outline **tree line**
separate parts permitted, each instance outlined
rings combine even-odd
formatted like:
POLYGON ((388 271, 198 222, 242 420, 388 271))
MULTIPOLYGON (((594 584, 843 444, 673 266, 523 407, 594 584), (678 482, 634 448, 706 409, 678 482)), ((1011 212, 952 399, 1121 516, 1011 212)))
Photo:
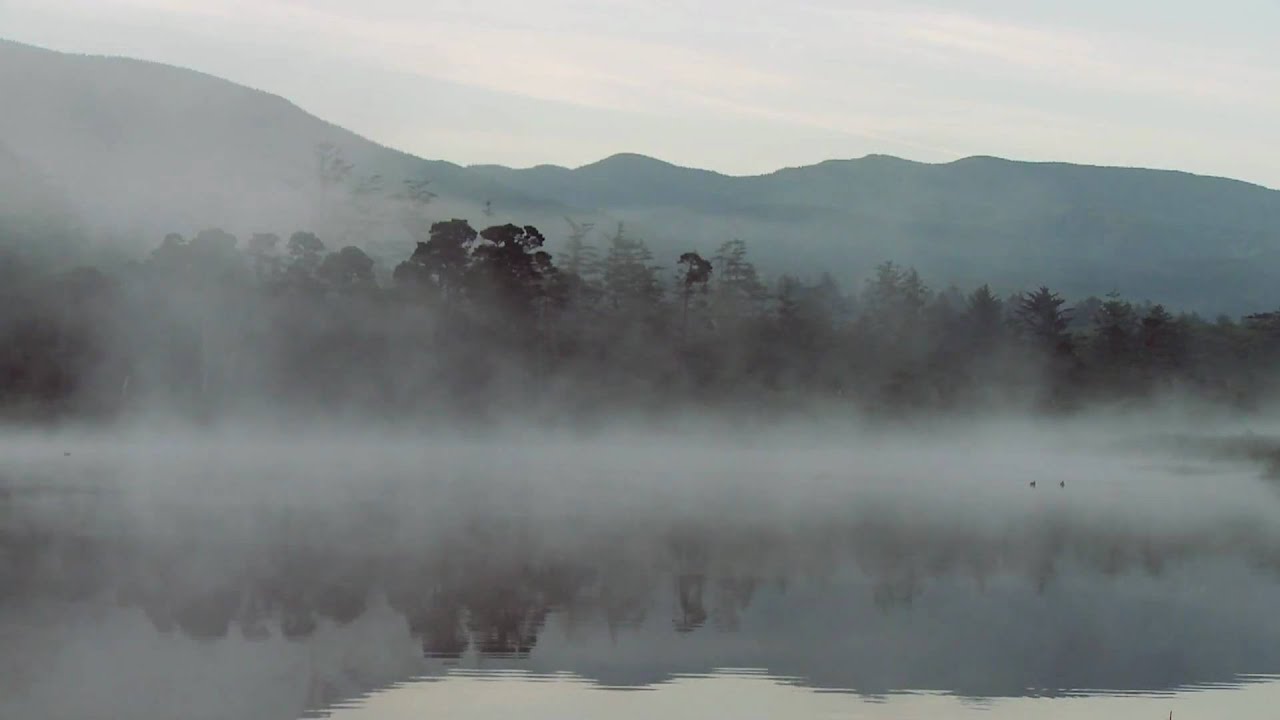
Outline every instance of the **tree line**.
POLYGON ((423 209, 428 194, 403 223, 415 240, 411 254, 394 265, 380 263, 355 244, 332 249, 315 233, 255 234, 243 241, 220 229, 165 237, 145 259, 108 271, 86 267, 51 274, 9 266, 0 269, 0 406, 12 417, 107 416, 151 406, 204 416, 247 406, 353 414, 479 416, 518 410, 554 414, 702 407, 788 410, 824 404, 870 412, 979 408, 1010 403, 1063 412, 1094 402, 1133 402, 1175 391, 1244 408, 1271 395, 1280 343, 1280 312, 1211 320, 1111 294, 1070 303, 1048 287, 1003 296, 989 287, 932 289, 915 270, 885 261, 860 288, 844 289, 832 276, 767 278, 754 267, 744 242, 730 239, 709 257, 692 251, 660 260, 622 224, 604 233, 570 220, 567 240, 554 258, 537 227, 502 223, 477 230, 465 219, 430 222, 423 209))

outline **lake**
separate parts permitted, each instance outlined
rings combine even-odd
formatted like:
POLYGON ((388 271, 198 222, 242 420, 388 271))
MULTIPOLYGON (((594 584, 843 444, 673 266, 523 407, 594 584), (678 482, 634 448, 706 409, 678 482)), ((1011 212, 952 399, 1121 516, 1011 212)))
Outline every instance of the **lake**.
POLYGON ((0 489, 0 718, 296 718, 527 717, 1122 718, 1273 717, 1280 688, 1280 495, 1255 454, 1214 453, 1187 442, 1136 442, 1084 430, 1022 431, 1005 427, 998 432, 861 436, 853 443, 818 436, 676 441, 669 438, 508 438, 502 441, 430 441, 357 437, 147 436, 14 439, 4 447, 0 489))

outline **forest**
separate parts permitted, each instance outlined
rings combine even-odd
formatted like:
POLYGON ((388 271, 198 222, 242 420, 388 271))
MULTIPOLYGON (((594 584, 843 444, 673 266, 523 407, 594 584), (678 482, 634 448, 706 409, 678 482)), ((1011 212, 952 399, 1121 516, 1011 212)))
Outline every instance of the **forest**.
POLYGON ((843 288, 832 276, 768 278, 753 265, 745 242, 728 239, 709 258, 694 252, 657 259, 624 225, 603 229, 568 219, 567 240, 554 258, 538 228, 507 223, 476 229, 466 219, 434 220, 425 191, 399 221, 414 240, 413 252, 398 263, 380 263, 354 243, 333 247, 315 233, 255 234, 243 240, 219 229, 164 237, 147 257, 105 270, 87 266, 48 272, 15 256, 0 259, 0 408, 8 420, 107 419, 156 408, 194 418, 210 418, 240 410, 362 417, 484 420, 505 416, 588 418, 614 413, 698 409, 769 413, 838 410, 888 414, 1016 407, 1061 414, 1099 403, 1134 403, 1173 394, 1245 409, 1257 408, 1272 393, 1280 347, 1280 313, 1208 319, 1115 294, 1070 301, 1046 286, 1007 295, 988 288, 933 288, 913 269, 885 261, 860 288, 843 288))

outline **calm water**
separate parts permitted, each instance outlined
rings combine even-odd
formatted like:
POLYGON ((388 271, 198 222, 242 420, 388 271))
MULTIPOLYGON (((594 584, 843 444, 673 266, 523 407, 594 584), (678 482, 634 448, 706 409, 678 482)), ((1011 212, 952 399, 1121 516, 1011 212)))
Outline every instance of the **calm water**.
POLYGON ((810 466, 781 472, 772 450, 681 452, 638 463, 611 451, 589 456, 562 446, 497 456, 490 448, 385 451, 376 473, 356 470, 343 448, 317 451, 309 462, 271 451, 192 455, 192 449, 79 448, 72 457, 45 447, 11 456, 0 499, 0 718, 272 718, 563 717, 1138 718, 1274 718, 1280 691, 1280 494, 1252 465, 1133 453, 1090 456, 1089 465, 1056 463, 1047 451, 999 456, 943 446, 930 451, 809 451, 810 466))

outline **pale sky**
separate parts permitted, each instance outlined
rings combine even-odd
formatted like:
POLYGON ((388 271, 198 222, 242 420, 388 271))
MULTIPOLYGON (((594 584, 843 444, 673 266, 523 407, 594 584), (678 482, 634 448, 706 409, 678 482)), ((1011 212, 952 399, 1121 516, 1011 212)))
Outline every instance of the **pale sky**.
POLYGON ((1179 169, 1280 186, 1280 0, 777 0, 215 0, 0 0, 0 36, 61 50, 124 55, 189 67, 285 96, 314 114, 388 145, 429 158, 471 163, 581 165, 618 152, 639 152, 677 163, 741 175, 876 152, 933 162, 974 155, 1179 169))

